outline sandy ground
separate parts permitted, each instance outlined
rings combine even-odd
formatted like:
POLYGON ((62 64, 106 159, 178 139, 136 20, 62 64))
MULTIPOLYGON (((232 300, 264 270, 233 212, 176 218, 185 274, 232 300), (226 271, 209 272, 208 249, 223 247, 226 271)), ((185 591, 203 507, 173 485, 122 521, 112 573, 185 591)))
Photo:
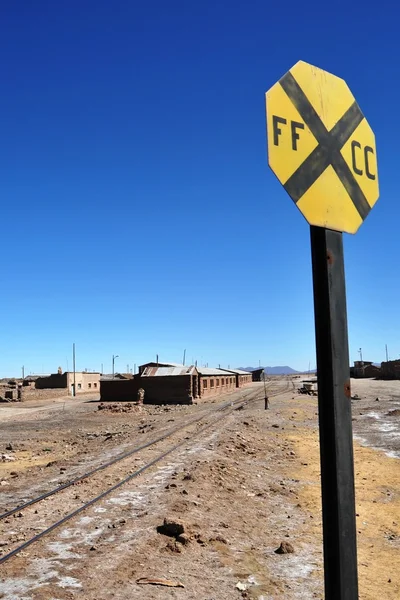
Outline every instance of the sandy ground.
MULTIPOLYGON (((157 453, 183 440, 184 444, 164 460, 0 567, 0 598, 10 600, 67 600, 77 597, 89 600, 162 599, 225 600, 242 597, 263 600, 323 598, 323 575, 317 408, 316 398, 288 393, 272 399, 270 411, 264 411, 262 401, 251 402, 202 434, 196 424, 154 450, 150 450, 55 498, 26 510, 23 517, 10 518, 0 524, 0 553, 4 553, 87 499, 134 470, 157 453), (181 542, 156 531, 166 517, 182 524, 186 533, 181 542), (136 583, 141 578, 159 578, 181 583, 184 587, 165 587, 136 583), (290 542, 295 552, 279 555, 274 552, 282 542, 290 542)), ((0 506, 1 512, 33 494, 45 490, 102 461, 155 436, 157 432, 199 415, 209 407, 150 408, 121 414, 97 410, 97 403, 80 401, 62 404, 13 414, 0 408, 0 452, 16 460, 0 462, 0 506)), ((395 414, 400 397, 400 382, 379 382, 364 380, 352 384, 352 392, 361 398, 352 401, 354 429, 360 600, 397 600, 400 596, 400 502, 398 444, 399 416, 395 414)), ((279 385, 287 390, 287 379, 279 385)))

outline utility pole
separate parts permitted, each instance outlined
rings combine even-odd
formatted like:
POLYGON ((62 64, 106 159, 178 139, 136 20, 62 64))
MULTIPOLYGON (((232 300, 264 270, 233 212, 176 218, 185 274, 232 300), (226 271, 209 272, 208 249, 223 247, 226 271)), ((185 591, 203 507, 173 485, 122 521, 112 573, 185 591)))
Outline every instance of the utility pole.
POLYGON ((359 351, 361 364, 363 362, 362 353, 362 349, 360 346, 359 351))
POLYGON ((112 358, 112 377, 114 380, 114 371, 115 363, 115 359, 119 357, 119 355, 113 355, 112 358))
POLYGON ((134 374, 136 374, 136 362, 134 365, 134 374))
POLYGON ((127 364, 127 371, 125 372, 129 373, 129 364, 127 364))
POLYGON ((390 361, 389 360, 388 355, 388 351, 387 344, 385 345, 386 355, 386 362, 390 361))
POLYGON ((105 373, 104 372, 103 367, 103 363, 101 363, 101 374, 105 373))
POLYGON ((76 373, 75 354, 75 343, 73 343, 73 394, 74 398, 76 394, 76 373))
POLYGON ((185 365, 186 350, 185 348, 183 355, 183 363, 181 364, 185 365))
POLYGON ((24 376, 25 371, 24 370, 24 366, 22 366, 22 378, 24 381, 25 374, 24 376))

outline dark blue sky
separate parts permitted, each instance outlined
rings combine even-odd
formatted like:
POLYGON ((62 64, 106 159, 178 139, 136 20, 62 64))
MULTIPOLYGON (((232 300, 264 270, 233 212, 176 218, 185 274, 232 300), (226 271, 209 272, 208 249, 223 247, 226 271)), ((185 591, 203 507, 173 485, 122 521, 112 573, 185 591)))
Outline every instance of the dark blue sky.
POLYGON ((71 368, 71 344, 77 342, 77 368, 111 370, 111 354, 119 354, 119 371, 155 357, 179 362, 186 347, 188 360, 225 365, 288 364, 302 370, 315 362, 309 233, 308 226, 267 166, 264 94, 298 59, 306 61, 345 78, 377 136, 381 198, 356 236, 345 239, 351 360, 361 345, 365 359, 383 361, 385 342, 392 357, 400 356, 397 281, 399 248, 398 154, 399 33, 393 2, 379 2, 372 11, 365 2, 339 2, 329 5, 318 2, 164 2, 104 1, 34 2, 5 0, 1 6, 1 127, 2 267, 0 376, 18 374, 23 363, 27 373, 71 368))

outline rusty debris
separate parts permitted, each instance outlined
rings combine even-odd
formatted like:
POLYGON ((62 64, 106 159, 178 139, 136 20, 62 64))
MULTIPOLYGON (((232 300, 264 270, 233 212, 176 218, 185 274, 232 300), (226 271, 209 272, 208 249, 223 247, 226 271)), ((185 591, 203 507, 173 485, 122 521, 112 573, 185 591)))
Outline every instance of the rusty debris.
POLYGON ((180 588, 184 588, 184 584, 179 581, 170 580, 166 579, 150 578, 143 577, 136 580, 136 583, 139 584, 159 585, 163 586, 180 588))

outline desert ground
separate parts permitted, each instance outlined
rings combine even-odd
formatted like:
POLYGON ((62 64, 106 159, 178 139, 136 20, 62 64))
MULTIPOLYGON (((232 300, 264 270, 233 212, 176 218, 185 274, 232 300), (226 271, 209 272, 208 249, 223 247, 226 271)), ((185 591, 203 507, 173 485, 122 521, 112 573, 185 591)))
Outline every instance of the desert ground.
MULTIPOLYGON (((189 425, 172 436, 57 494, 0 521, 0 558, 111 485, 116 485, 162 452, 172 451, 158 462, 0 566, 0 598, 6 600, 67 600, 78 597, 86 600, 167 599, 227 600, 245 598, 262 600, 323 599, 323 572, 317 398, 296 393, 301 379, 275 378, 270 389, 283 393, 271 397, 269 410, 264 410, 263 384, 255 384, 234 393, 229 400, 243 400, 243 404, 206 417, 210 409, 229 399, 225 395, 205 404, 174 407, 128 407, 122 404, 100 409, 96 396, 75 399, 59 397, 0 406, 0 514, 87 471, 184 423, 189 425), (289 553, 276 553, 281 544, 289 553), (203 415, 206 421, 192 422, 203 415)), ((353 380, 352 385, 360 600, 399 600, 400 588, 400 382, 353 380)))

